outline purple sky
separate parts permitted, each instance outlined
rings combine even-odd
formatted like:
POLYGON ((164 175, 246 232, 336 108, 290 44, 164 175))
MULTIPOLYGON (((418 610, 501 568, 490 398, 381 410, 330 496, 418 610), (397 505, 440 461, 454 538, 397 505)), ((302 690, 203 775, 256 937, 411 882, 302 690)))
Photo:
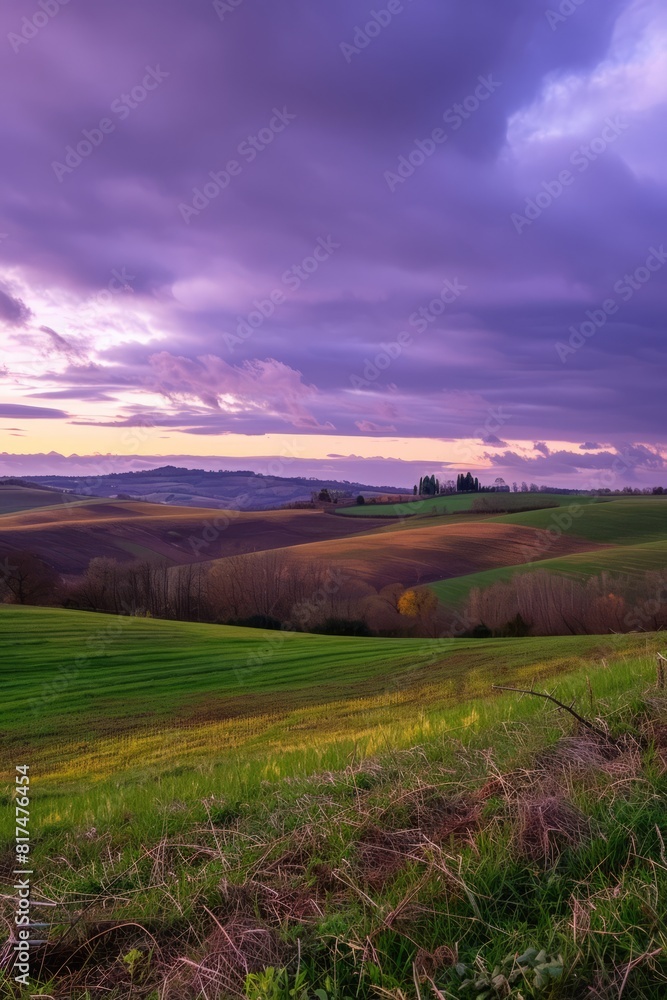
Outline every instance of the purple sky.
POLYGON ((664 407, 667 258, 667 8, 662 0, 380 0, 375 6, 346 0, 179 0, 86 4, 79 0, 4 0, 0 16, 3 160, 0 175, 0 328, 3 345, 0 405, 0 473, 68 466, 55 458, 12 459, 9 455, 122 455, 126 464, 150 456, 191 456, 195 465, 265 468, 274 455, 288 468, 408 486, 419 468, 565 485, 667 484, 664 407))

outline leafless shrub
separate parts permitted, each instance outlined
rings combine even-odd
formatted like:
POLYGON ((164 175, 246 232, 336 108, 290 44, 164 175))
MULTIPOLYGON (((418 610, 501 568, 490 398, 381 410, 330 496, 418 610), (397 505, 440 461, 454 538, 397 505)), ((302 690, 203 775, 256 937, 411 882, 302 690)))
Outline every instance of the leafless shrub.
POLYGON ((651 572, 640 576, 616 576, 605 572, 585 580, 572 578, 544 570, 516 573, 511 580, 497 583, 487 588, 474 588, 468 596, 463 617, 475 625, 483 624, 493 631, 500 631, 519 616, 535 635, 597 634, 628 632, 637 629, 653 631, 667 627, 667 586, 663 575, 651 572))
POLYGON ((229 557, 213 564, 208 575, 207 586, 209 598, 216 620, 223 621, 247 619, 256 616, 276 619, 289 627, 306 630, 329 617, 346 617, 358 602, 353 580, 344 579, 324 563, 315 561, 307 563, 290 557, 288 553, 273 549, 267 552, 229 557))

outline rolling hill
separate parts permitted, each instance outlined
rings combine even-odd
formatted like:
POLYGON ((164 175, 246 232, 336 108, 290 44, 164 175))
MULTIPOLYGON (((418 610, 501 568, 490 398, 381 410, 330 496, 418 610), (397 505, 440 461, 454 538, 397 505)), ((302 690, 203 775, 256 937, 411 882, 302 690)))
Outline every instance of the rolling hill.
MULTIPOLYGON (((288 730, 291 715, 318 706, 347 706, 337 720, 335 707, 329 723, 343 733, 351 722, 372 729, 373 703, 384 716, 395 700, 398 711, 407 693, 427 692, 432 704, 457 704, 491 693, 491 684, 557 676, 592 658, 625 656, 659 646, 659 640, 635 635, 602 637, 588 636, 476 640, 469 639, 433 640, 350 638, 124 617, 41 608, 20 608, 0 605, 0 641, 13 667, 3 670, 0 727, 6 746, 22 747, 26 739, 26 718, 30 719, 31 759, 39 759, 42 781, 51 770, 61 772, 63 761, 93 761, 96 742, 148 740, 154 751, 180 734, 187 742, 187 729, 211 726, 208 752, 216 752, 225 726, 242 742, 270 732, 280 719, 288 730)), ((170 763, 159 752, 152 763, 170 763)), ((104 771, 107 766, 102 756, 96 763, 104 771)))
POLYGON ((457 514, 471 511, 475 504, 483 505, 487 502, 490 507, 500 504, 506 505, 507 509, 528 510, 538 507, 568 506, 573 503, 584 504, 594 503, 595 498, 587 495, 579 496, 568 494, 552 494, 546 493, 490 493, 442 495, 434 497, 415 498, 406 502, 356 505, 342 507, 336 512, 339 516, 356 517, 416 518, 429 517, 441 514, 457 514))
POLYGON ((8 482, 0 482, 0 515, 49 506, 55 506, 77 501, 83 498, 58 490, 54 490, 44 487, 34 487, 10 481, 8 482))
POLYGON ((92 558, 102 556, 128 561, 136 558, 165 559, 175 565, 289 545, 296 546, 313 541, 346 536, 364 530, 365 526, 329 516, 323 512, 310 510, 289 510, 244 512, 199 508, 182 508, 132 501, 93 499, 0 515, 0 558, 18 550, 28 550, 37 554, 61 573, 76 574, 84 571, 92 558))
POLYGON ((443 603, 459 606, 473 587, 485 588, 498 582, 510 580, 516 574, 543 570, 572 578, 583 579, 606 572, 620 576, 635 576, 651 571, 667 571, 667 539, 657 542, 650 542, 639 545, 618 546, 577 553, 560 557, 541 560, 525 564, 498 568, 432 583, 431 587, 443 603))
POLYGON ((506 523, 542 529, 555 529, 563 533, 602 544, 631 545, 667 539, 667 497, 650 497, 615 498, 610 501, 581 504, 578 497, 568 511, 569 518, 565 521, 559 520, 557 512, 546 510, 538 510, 500 516, 493 519, 497 523, 506 523))
MULTIPOLYGON (((351 496, 362 491, 368 495, 404 492, 394 487, 376 487, 357 483, 341 482, 331 479, 318 479, 267 474, 263 475, 250 471, 211 471, 170 466, 139 471, 111 473, 92 476, 72 476, 62 475, 29 477, 31 481, 60 489, 67 489, 88 495, 117 499, 120 494, 127 495, 133 499, 184 506, 251 511, 274 509, 291 502, 310 500, 312 492, 327 488, 346 492, 351 496)), ((277 460, 269 464, 289 469, 290 462, 287 458, 284 463, 277 460)))
MULTIPOLYGON (((551 552, 564 555, 596 548, 598 544, 569 535, 554 539, 542 530, 520 525, 498 523, 494 520, 474 520, 452 523, 439 521, 435 524, 403 527, 399 530, 376 529, 367 533, 315 542, 283 550, 297 565, 313 561, 333 566, 377 587, 396 582, 409 586, 450 577, 456 577, 485 569, 519 563, 527 559, 539 558, 545 547, 551 552)), ((331 520, 351 522, 346 519, 336 517, 331 520)))
POLYGON ((487 587, 497 582, 510 580, 515 574, 540 570, 580 579, 608 572, 618 575, 634 576, 650 571, 667 570, 667 501, 661 498, 642 498, 616 499, 609 502, 570 506, 564 511, 537 510, 495 517, 487 521, 487 525, 521 525, 549 533, 545 538, 547 543, 542 552, 536 547, 533 561, 495 567, 471 574, 460 574, 455 579, 445 578, 430 585, 444 604, 459 606, 473 587, 487 587), (580 551, 557 556, 554 545, 561 544, 564 538, 577 539, 582 547, 580 551))

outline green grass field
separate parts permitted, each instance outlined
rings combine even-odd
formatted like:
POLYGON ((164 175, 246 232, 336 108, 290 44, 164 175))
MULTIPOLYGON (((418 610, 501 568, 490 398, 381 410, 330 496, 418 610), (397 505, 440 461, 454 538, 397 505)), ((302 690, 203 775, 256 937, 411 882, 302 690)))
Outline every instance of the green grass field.
POLYGON ((82 498, 58 492, 22 486, 16 486, 0 484, 0 515, 47 507, 57 507, 76 502, 82 498))
POLYGON ((594 501, 594 497, 543 493, 524 493, 519 494, 474 494, 448 495, 418 499, 404 503, 390 504, 366 504, 340 508, 336 513, 342 516, 383 517, 431 517, 441 513, 452 514, 464 513, 471 510, 475 501, 487 498, 513 506, 530 507, 545 504, 552 506, 566 506, 572 503, 588 504, 594 501))
MULTIPOLYGON (((30 763, 33 895, 59 902, 49 914, 51 949, 41 955, 39 982, 22 992, 0 973, 0 993, 6 997, 51 996, 60 1000, 194 1000, 243 996, 251 1000, 309 1000, 382 997, 433 997, 466 997, 454 960, 478 971, 534 946, 562 956, 563 975, 544 993, 522 977, 521 995, 576 1000, 592 993, 659 1000, 667 983, 664 850, 667 759, 665 695, 655 691, 655 653, 667 647, 661 635, 441 641, 349 639, 1 606, 3 771, 11 778, 15 764, 30 763), (493 683, 546 686, 615 739, 593 736, 540 700, 493 691, 493 683)), ((12 814, 5 809, 0 824, 0 863, 11 887, 12 814)), ((11 895, 0 906, 11 918, 11 895)))
POLYGON ((144 763, 152 753, 160 763, 165 756, 160 747, 168 732, 187 749, 188 733, 196 731, 196 753, 200 753, 207 726, 211 726, 209 751, 215 747, 222 729, 238 730, 233 740, 252 742, 296 713, 316 709, 325 721, 321 732, 335 736, 348 725, 373 733, 375 703, 382 717, 400 709, 401 698, 408 697, 409 712, 419 691, 429 690, 428 700, 444 705, 490 694, 492 682, 508 677, 515 681, 554 676, 593 655, 606 656, 645 647, 638 636, 603 638, 584 636, 514 640, 413 640, 334 637, 104 615, 0 606, 0 641, 12 670, 3 671, 0 729, 6 745, 19 749, 25 746, 26 718, 29 722, 31 752, 42 762, 44 778, 54 769, 61 778, 76 758, 77 773, 92 778, 108 770, 107 743, 96 768, 94 749, 97 741, 142 740, 144 763), (81 753, 82 741, 90 742, 90 752, 81 753), (350 712, 349 705, 356 700, 361 707, 350 712))
POLYGON ((667 497, 639 497, 628 499, 614 499, 603 503, 581 504, 581 498, 570 498, 567 521, 558 520, 559 513, 552 510, 539 510, 499 516, 494 521, 518 524, 541 529, 556 529, 596 542, 617 545, 631 545, 667 539, 667 497))
POLYGON ((576 579, 583 579, 606 572, 622 576, 637 576, 650 571, 667 571, 667 540, 642 544, 613 547, 533 562, 516 566, 503 567, 441 581, 430 585, 443 603, 460 607, 472 588, 486 588, 496 583, 511 580, 515 575, 543 570, 576 579))
MULTIPOLYGON (((667 637, 648 634, 476 640, 348 638, 0 605, 2 774, 11 784, 16 764, 30 764, 33 895, 54 901, 32 985, 23 991, 0 969, 0 996, 10 999, 102 1000, 464 1000, 484 995, 484 975, 520 973, 513 990, 489 992, 485 998, 662 1000, 667 993, 667 689, 657 686, 656 653, 667 653, 667 637), (497 684, 548 691, 589 719, 595 733, 542 700, 493 690, 497 684), (515 957, 530 948, 547 951, 555 978, 542 990, 527 965, 521 973, 515 957), (455 968, 457 961, 478 984, 467 990, 455 968)), ((470 589, 540 568, 578 578, 600 573, 638 574, 667 565, 667 501, 643 498, 598 503, 560 496, 557 508, 480 519, 560 531, 607 547, 459 577, 433 585, 441 600, 459 605, 470 589)), ((14 820, 11 791, 0 796, 0 917, 11 923, 14 820)), ((374 528, 373 536, 411 525, 456 524, 479 517, 453 507, 446 497, 447 515, 433 509, 374 528)))
POLYGON ((538 548, 534 555, 544 554, 545 558, 518 565, 496 568, 440 581, 429 585, 444 604, 460 607, 473 587, 483 588, 512 579, 517 574, 544 570, 573 578, 582 579, 605 572, 623 576, 637 576, 646 572, 667 570, 667 501, 661 497, 640 497, 628 499, 615 499, 609 502, 580 504, 579 498, 567 498, 575 502, 558 510, 536 510, 486 519, 494 523, 515 524, 553 532, 555 538, 563 534, 585 539, 595 544, 610 545, 608 547, 548 559, 549 547, 548 537, 542 553, 538 548))

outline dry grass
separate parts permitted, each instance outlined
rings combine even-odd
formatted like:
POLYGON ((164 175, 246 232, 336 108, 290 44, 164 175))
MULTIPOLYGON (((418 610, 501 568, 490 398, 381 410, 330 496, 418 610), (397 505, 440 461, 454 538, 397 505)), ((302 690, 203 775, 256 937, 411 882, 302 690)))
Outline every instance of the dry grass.
POLYGON ((515 846, 521 855, 532 860, 553 863, 565 848, 580 845, 590 834, 590 825, 586 816, 561 797, 555 795, 521 800, 517 803, 517 828, 515 838, 515 846))

